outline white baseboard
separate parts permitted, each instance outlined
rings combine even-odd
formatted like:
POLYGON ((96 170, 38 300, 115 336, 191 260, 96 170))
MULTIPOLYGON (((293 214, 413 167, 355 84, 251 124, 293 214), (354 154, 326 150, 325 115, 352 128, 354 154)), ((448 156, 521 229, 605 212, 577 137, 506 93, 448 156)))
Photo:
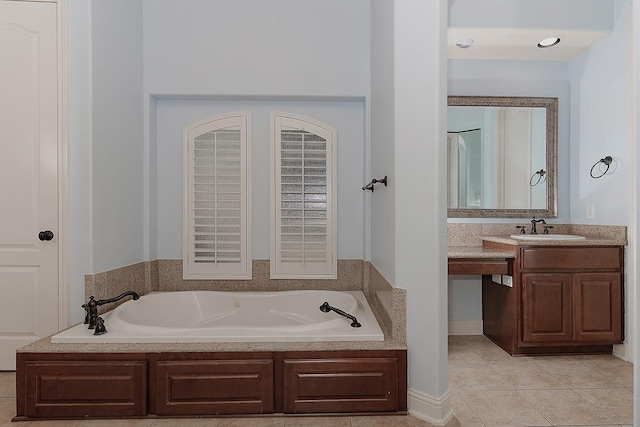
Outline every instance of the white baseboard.
POLYGON ((623 360, 633 363, 633 359, 632 350, 628 344, 629 343, 624 343, 622 344, 613 346, 613 355, 623 360))
POLYGON ((452 419, 454 415, 451 395, 448 390, 441 398, 435 398, 413 389, 408 389, 408 412, 413 416, 437 426, 444 426, 452 419))
POLYGON ((448 321, 448 335, 483 335, 483 327, 482 320, 475 321, 448 321))

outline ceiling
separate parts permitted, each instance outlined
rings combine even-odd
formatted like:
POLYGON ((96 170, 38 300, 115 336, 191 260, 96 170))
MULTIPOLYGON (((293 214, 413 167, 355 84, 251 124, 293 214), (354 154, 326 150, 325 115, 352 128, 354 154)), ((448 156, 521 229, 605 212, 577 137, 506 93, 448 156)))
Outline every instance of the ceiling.
POLYGON ((535 29, 479 28, 465 28, 448 28, 448 58, 453 59, 480 59, 568 61, 611 33, 603 31, 566 30, 535 29), (560 37, 561 43, 549 48, 537 48, 538 42, 549 37, 560 37), (474 41, 470 48, 463 49, 456 46, 456 41, 471 37, 474 41))

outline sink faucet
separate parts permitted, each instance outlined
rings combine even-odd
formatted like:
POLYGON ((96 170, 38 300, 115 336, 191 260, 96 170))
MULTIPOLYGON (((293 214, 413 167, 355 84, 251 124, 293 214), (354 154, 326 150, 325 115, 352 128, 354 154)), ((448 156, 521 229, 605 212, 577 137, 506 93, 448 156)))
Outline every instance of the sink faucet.
POLYGON ((132 296, 134 300, 138 300, 139 296, 136 292, 132 291, 128 291, 123 293, 116 297, 108 299, 100 300, 95 300, 95 296, 90 296, 89 301, 85 304, 82 305, 86 312, 84 324, 89 324, 88 329, 95 329, 96 327, 98 316, 98 312, 97 307, 104 304, 115 302, 127 296, 132 296))
POLYGON ((540 219, 536 220, 534 216, 533 219, 531 221, 532 226, 530 235, 531 234, 535 235, 538 234, 536 226, 537 223, 541 223, 546 225, 546 223, 544 219, 540 219))

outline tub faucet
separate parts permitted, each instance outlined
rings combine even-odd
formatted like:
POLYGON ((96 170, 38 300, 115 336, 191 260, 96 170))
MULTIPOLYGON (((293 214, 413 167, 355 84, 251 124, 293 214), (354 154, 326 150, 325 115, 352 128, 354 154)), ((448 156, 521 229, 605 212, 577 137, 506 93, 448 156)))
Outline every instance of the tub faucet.
POLYGON ((95 300, 95 296, 90 296, 89 301, 85 304, 82 305, 86 312, 84 324, 89 324, 88 329, 95 329, 98 317, 97 307, 104 304, 115 302, 127 296, 132 296, 134 300, 138 300, 139 296, 136 292, 132 291, 128 291, 123 293, 116 297, 108 299, 100 300, 95 300))
POLYGON ((544 219, 540 219, 536 220, 534 216, 533 219, 531 221, 532 226, 530 235, 531 234, 535 235, 538 234, 536 226, 537 223, 541 223, 546 225, 546 221, 544 219))

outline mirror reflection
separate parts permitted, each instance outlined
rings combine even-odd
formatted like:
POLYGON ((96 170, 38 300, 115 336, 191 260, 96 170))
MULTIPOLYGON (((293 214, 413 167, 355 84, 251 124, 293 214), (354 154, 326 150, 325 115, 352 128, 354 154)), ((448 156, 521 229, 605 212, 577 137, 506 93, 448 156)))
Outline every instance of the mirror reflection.
POLYGON ((470 97, 449 97, 447 146, 448 176, 448 205, 450 217, 514 217, 536 215, 549 217, 556 216, 555 178, 557 99, 552 98, 470 97))

